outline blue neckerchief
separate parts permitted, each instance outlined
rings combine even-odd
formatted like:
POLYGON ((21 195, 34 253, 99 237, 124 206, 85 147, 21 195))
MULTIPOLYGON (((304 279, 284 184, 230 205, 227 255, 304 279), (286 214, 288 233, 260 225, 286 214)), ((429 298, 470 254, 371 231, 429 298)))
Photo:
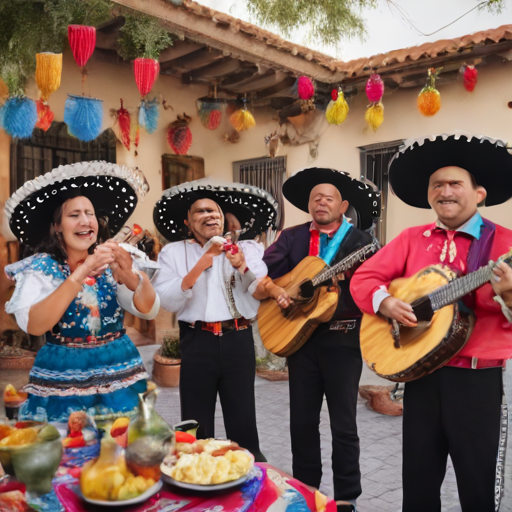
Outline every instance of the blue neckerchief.
POLYGON ((343 216, 343 221, 340 227, 334 236, 329 242, 327 234, 321 233, 320 236, 320 246, 319 257, 323 259, 328 266, 332 261, 336 255, 338 251, 340 246, 349 230, 354 226, 348 222, 345 216, 343 216))

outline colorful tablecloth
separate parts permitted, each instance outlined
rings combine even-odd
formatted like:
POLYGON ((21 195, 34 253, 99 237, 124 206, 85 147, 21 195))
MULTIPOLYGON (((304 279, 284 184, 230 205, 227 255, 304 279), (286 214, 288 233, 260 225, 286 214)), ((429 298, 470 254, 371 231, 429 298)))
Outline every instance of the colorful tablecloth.
MULTIPOLYGON (((120 505, 117 510, 125 512, 310 512, 336 512, 336 505, 333 500, 310 488, 274 467, 267 464, 257 464, 250 473, 249 478, 243 485, 233 490, 212 492, 184 491, 165 483, 160 491, 144 503, 128 507, 120 505)), ((66 512, 95 512, 105 508, 89 504, 77 494, 78 483, 76 479, 55 484, 55 493, 66 512)), ((50 512, 61 512, 57 510, 46 509, 50 512)))

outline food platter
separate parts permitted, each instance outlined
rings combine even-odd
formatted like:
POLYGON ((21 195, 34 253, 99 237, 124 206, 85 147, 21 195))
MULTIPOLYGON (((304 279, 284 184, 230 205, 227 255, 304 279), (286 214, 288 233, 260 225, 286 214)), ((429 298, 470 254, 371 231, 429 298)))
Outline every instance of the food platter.
POLYGON ((100 505, 104 507, 114 507, 127 506, 137 504, 145 501, 160 490, 163 484, 161 480, 160 480, 143 493, 133 498, 126 500, 107 501, 90 499, 83 496, 78 485, 75 489, 75 491, 78 496, 88 503, 96 505, 100 505))
POLYGON ((211 484, 205 485, 182 482, 176 480, 162 472, 161 478, 167 483, 182 489, 190 490, 195 491, 208 492, 224 490, 234 488, 241 485, 247 480, 250 473, 245 475, 238 479, 218 484, 211 484))

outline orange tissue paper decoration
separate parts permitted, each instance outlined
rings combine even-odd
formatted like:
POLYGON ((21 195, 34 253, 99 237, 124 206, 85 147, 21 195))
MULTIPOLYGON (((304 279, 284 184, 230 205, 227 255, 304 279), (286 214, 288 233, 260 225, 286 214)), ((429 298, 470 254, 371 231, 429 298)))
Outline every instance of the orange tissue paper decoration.
POLYGON ((472 92, 476 86, 478 75, 478 71, 474 65, 467 65, 465 69, 463 74, 464 80, 464 86, 467 91, 472 92))
POLYGON ((184 116, 177 115, 177 120, 169 125, 167 133, 167 139, 170 146, 177 155, 186 155, 192 144, 192 134, 188 125, 192 118, 184 113, 184 116))
POLYGON ((38 119, 35 126, 40 129, 46 132, 50 127, 54 119, 54 114, 51 110, 49 105, 41 99, 36 102, 38 119))
POLYGON ((57 54, 48 52, 36 54, 36 72, 35 77, 37 86, 41 92, 41 99, 46 102, 51 94, 52 94, 60 87, 62 68, 62 54, 57 54))
POLYGON ((238 132, 245 131, 249 130, 255 126, 256 124, 255 120, 251 112, 247 109, 246 102, 244 99, 244 104, 243 108, 236 111, 232 114, 229 119, 232 126, 238 132))
POLYGON ((421 91, 418 96, 417 102, 417 106, 420 113, 425 116, 432 116, 436 114, 441 107, 441 97, 439 92, 435 87, 435 79, 437 78, 438 72, 433 68, 429 68, 428 73, 427 84, 421 91))

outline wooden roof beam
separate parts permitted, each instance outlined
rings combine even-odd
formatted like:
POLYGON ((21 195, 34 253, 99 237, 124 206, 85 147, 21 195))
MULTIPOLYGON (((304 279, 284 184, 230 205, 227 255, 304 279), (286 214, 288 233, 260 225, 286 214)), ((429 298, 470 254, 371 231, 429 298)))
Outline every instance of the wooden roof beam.
POLYGON ((160 62, 160 66, 161 72, 168 74, 176 74, 191 71, 205 66, 212 63, 212 62, 223 58, 222 52, 204 47, 178 58, 170 60, 164 62, 160 62))
POLYGON ((230 56, 241 60, 260 64, 298 76, 307 75, 320 81, 332 83, 340 82, 347 76, 346 72, 327 68, 318 63, 275 47, 258 38, 242 32, 237 32, 227 23, 217 23, 210 18, 199 16, 183 7, 178 7, 165 0, 146 0, 142 2, 138 0, 112 0, 117 4, 161 19, 170 32, 183 34, 187 38, 197 43, 207 45, 223 52, 225 56, 230 56))

